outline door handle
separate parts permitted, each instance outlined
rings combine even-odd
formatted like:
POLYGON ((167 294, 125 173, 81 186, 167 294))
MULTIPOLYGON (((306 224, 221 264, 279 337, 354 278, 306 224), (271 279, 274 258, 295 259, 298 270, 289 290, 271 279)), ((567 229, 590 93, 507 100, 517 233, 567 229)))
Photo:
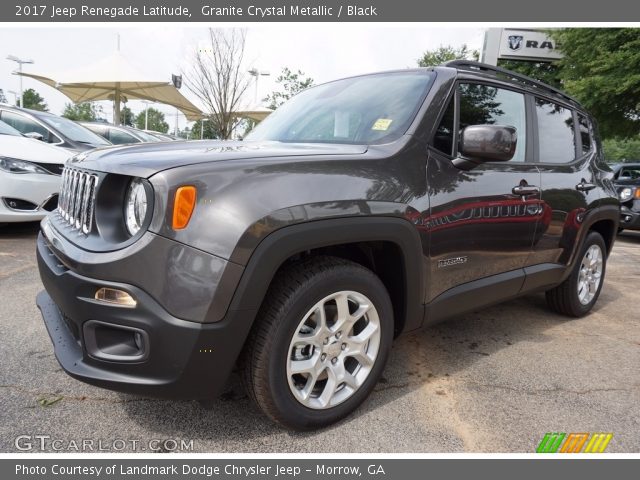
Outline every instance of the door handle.
POLYGON ((575 186, 576 190, 584 192, 587 192, 591 190, 596 188, 596 185, 592 183, 588 183, 585 179, 582 179, 580 183, 575 186))
POLYGON ((524 196, 538 194, 540 193, 540 188, 536 186, 530 185, 520 185, 513 187, 512 192, 512 193, 519 196, 524 196))

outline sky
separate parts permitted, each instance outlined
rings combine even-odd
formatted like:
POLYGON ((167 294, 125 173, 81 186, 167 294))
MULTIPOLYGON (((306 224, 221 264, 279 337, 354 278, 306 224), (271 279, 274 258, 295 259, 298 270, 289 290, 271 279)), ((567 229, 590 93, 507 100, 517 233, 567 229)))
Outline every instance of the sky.
MULTIPOLYGON (((245 70, 256 68, 271 75, 260 77, 258 84, 258 101, 276 88, 275 80, 283 67, 302 71, 319 83, 351 75, 384 70, 414 67, 424 51, 435 49, 441 45, 459 46, 466 44, 473 49, 481 49, 484 33, 484 29, 421 25, 291 24, 271 24, 246 27, 245 70)), ((116 50, 119 35, 121 53, 140 69, 161 80, 171 81, 171 74, 187 71, 189 63, 198 47, 206 43, 207 33, 206 26, 197 25, 186 27, 162 24, 109 27, 93 26, 89 28, 64 25, 60 27, 28 27, 0 26, 0 85, 11 104, 15 96, 8 91, 19 92, 19 77, 11 74, 17 67, 16 63, 6 60, 7 54, 34 60, 35 64, 22 67, 26 71, 45 75, 89 65, 116 50)), ((34 88, 45 98, 51 112, 60 114, 69 100, 55 89, 29 78, 23 78, 23 89, 34 88)), ((169 106, 155 105, 164 113, 172 131, 175 124, 175 109, 169 106)), ((143 102, 131 100, 128 104, 135 114, 145 109, 143 102)), ((110 102, 100 102, 107 119, 112 120, 112 107, 110 102)), ((255 89, 253 84, 248 91, 247 104, 254 104, 255 89)), ((202 107, 194 96, 183 86, 182 93, 198 106, 202 107)), ((180 130, 187 125, 186 119, 180 114, 178 120, 180 130)))

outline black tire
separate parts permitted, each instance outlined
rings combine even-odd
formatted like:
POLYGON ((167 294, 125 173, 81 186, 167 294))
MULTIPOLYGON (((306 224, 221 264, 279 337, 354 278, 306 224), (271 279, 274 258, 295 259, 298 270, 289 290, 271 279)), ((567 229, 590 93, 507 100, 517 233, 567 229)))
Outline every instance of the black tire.
POLYGON ((342 419, 355 410, 371 393, 384 369, 392 343, 394 322, 392 305, 387 291, 380 279, 371 271, 358 264, 340 258, 324 256, 306 260, 283 269, 277 274, 268 291, 243 354, 243 377, 246 389, 249 395, 266 415, 276 422, 297 430, 307 430, 324 427, 342 419), (361 385, 343 402, 325 409, 314 409, 304 405, 295 398, 290 388, 287 373, 290 351, 290 343, 302 320, 312 307, 329 295, 346 290, 358 292, 370 299, 377 312, 381 331, 377 356, 368 375, 361 385))
POLYGON ((550 308, 559 313, 567 316, 576 317, 581 317, 588 313, 593 307, 597 301, 603 285, 606 271, 607 251, 605 243, 601 235, 595 231, 591 231, 587 236, 577 257, 576 262, 570 276, 560 285, 546 292, 546 299, 550 308), (597 245, 600 249, 602 253, 602 268, 600 281, 594 297, 588 303, 584 304, 580 301, 578 293, 578 284, 582 260, 587 252, 593 245, 597 245))

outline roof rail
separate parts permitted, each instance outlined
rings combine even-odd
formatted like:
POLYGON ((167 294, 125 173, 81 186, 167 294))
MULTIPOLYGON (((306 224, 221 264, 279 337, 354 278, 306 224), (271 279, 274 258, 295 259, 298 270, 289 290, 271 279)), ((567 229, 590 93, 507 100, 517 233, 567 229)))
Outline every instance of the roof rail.
POLYGON ((496 66, 486 64, 479 62, 467 60, 453 60, 442 64, 447 67, 448 67, 472 70, 486 71, 498 73, 527 84, 550 91, 575 103, 580 104, 577 100, 559 89, 525 75, 506 69, 496 66))

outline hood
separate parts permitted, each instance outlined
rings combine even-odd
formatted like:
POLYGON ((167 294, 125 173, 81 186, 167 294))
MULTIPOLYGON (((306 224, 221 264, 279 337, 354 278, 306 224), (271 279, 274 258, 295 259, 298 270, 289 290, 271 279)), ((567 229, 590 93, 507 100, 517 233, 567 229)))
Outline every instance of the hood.
POLYGON ((74 153, 61 147, 48 144, 38 140, 20 136, 6 135, 0 135, 0 156, 4 156, 34 162, 41 163, 64 164, 74 153))
POLYGON ((302 144, 271 142, 209 141, 177 141, 139 144, 117 147, 102 148, 77 155, 72 161, 82 168, 147 178, 160 171, 180 166, 211 162, 266 158, 270 157, 348 155, 364 154, 367 150, 367 146, 357 145, 329 144, 302 144))

